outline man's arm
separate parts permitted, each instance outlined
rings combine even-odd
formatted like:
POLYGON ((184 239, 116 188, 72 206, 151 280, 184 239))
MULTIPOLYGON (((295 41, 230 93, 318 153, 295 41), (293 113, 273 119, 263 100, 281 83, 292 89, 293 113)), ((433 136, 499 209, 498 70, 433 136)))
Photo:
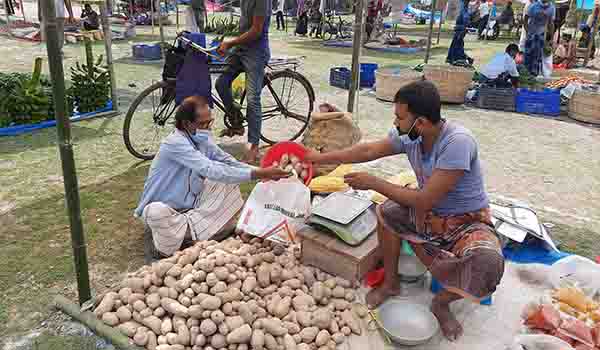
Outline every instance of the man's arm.
POLYGON ((464 174, 464 170, 456 170, 434 169, 431 176, 425 185, 423 189, 417 190, 406 188, 402 186, 396 185, 382 179, 377 179, 371 189, 402 205, 414 208, 418 211, 425 212, 429 211, 453 189, 464 174))
POLYGON ((529 16, 527 15, 524 16, 523 25, 525 33, 529 32, 528 31, 528 22, 529 16))
POLYGON ((321 164, 358 163, 371 161, 398 153, 394 149, 391 139, 390 138, 374 142, 359 144, 344 150, 320 154, 315 152, 310 152, 306 160, 321 164))
POLYGON ((236 46, 250 43, 257 40, 262 34, 263 29, 265 20, 265 16, 252 16, 252 24, 251 29, 237 37, 230 39, 226 41, 228 48, 236 46))

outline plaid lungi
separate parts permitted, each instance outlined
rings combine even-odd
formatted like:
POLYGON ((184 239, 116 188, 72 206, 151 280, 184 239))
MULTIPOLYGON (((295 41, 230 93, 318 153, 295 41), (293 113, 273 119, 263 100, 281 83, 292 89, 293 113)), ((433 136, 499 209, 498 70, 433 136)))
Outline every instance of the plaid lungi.
POLYGON ((423 233, 418 233, 415 226, 415 214, 413 210, 389 200, 377 208, 378 215, 386 230, 393 232, 410 243, 417 256, 428 269, 436 280, 447 290, 476 302, 480 301, 493 293, 500 282, 504 271, 504 260, 499 241, 491 224, 491 215, 488 207, 476 212, 444 217, 439 217, 430 213, 425 217, 423 233))
POLYGON ((142 217, 151 230, 154 244, 157 250, 164 255, 170 256, 180 248, 185 238, 195 241, 209 239, 221 231, 241 209, 244 203, 238 185, 219 183, 205 180, 203 191, 196 207, 188 210, 177 210, 162 202, 151 202, 144 209, 142 217))
POLYGON ((527 38, 525 43, 524 60, 524 65, 533 76, 536 77, 542 73, 543 61, 543 53, 545 41, 545 33, 537 34, 527 34, 527 38))

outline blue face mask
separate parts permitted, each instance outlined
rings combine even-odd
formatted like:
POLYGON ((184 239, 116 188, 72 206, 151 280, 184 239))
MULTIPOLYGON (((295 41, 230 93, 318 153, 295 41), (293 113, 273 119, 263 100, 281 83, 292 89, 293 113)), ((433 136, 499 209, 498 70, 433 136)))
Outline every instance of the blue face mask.
POLYGON ((198 143, 207 141, 209 139, 212 137, 212 134, 210 130, 205 130, 197 129, 195 134, 191 135, 191 137, 194 141, 198 143))

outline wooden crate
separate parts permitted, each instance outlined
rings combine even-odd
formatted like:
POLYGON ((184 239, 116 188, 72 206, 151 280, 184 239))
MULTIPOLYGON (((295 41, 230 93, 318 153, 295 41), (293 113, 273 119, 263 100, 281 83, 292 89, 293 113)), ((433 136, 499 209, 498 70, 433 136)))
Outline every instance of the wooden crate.
POLYGON ((361 245, 354 247, 346 244, 331 234, 319 231, 311 227, 307 227, 298 232, 298 234, 302 242, 302 253, 301 260, 302 264, 314 266, 326 272, 343 278, 353 282, 360 282, 366 273, 374 269, 381 258, 380 250, 376 249, 378 244, 377 234, 374 231, 361 245))

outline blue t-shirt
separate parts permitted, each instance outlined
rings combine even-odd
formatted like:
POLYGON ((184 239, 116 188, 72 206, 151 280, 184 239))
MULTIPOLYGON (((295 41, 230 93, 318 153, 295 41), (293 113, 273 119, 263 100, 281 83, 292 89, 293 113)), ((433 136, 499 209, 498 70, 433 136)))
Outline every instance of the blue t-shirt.
POLYGON ((436 204, 432 210, 434 214, 442 216, 458 215, 479 210, 488 206, 489 202, 484 186, 483 177, 478 155, 478 145, 471 132, 462 126, 449 122, 445 122, 430 154, 424 154, 421 146, 422 138, 412 141, 405 135, 399 136, 397 130, 393 129, 389 132, 389 136, 393 143, 395 154, 407 154, 408 159, 417 177, 419 188, 424 188, 434 169, 451 170, 464 170, 464 175, 457 183, 454 189, 449 192, 446 197, 436 204))
POLYGON ((550 21, 554 21, 555 17, 555 7, 549 2, 546 8, 540 1, 536 1, 530 5, 527 12, 528 18, 528 28, 527 30, 529 34, 544 34, 546 29, 546 24, 550 21))
POLYGON ((263 30, 261 36, 255 41, 242 46, 244 48, 251 51, 254 50, 268 52, 269 48, 268 38, 270 22, 270 17, 272 10, 271 0, 242 0, 240 6, 241 11, 240 20, 240 32, 244 33, 249 31, 252 25, 252 16, 265 16, 263 30))

